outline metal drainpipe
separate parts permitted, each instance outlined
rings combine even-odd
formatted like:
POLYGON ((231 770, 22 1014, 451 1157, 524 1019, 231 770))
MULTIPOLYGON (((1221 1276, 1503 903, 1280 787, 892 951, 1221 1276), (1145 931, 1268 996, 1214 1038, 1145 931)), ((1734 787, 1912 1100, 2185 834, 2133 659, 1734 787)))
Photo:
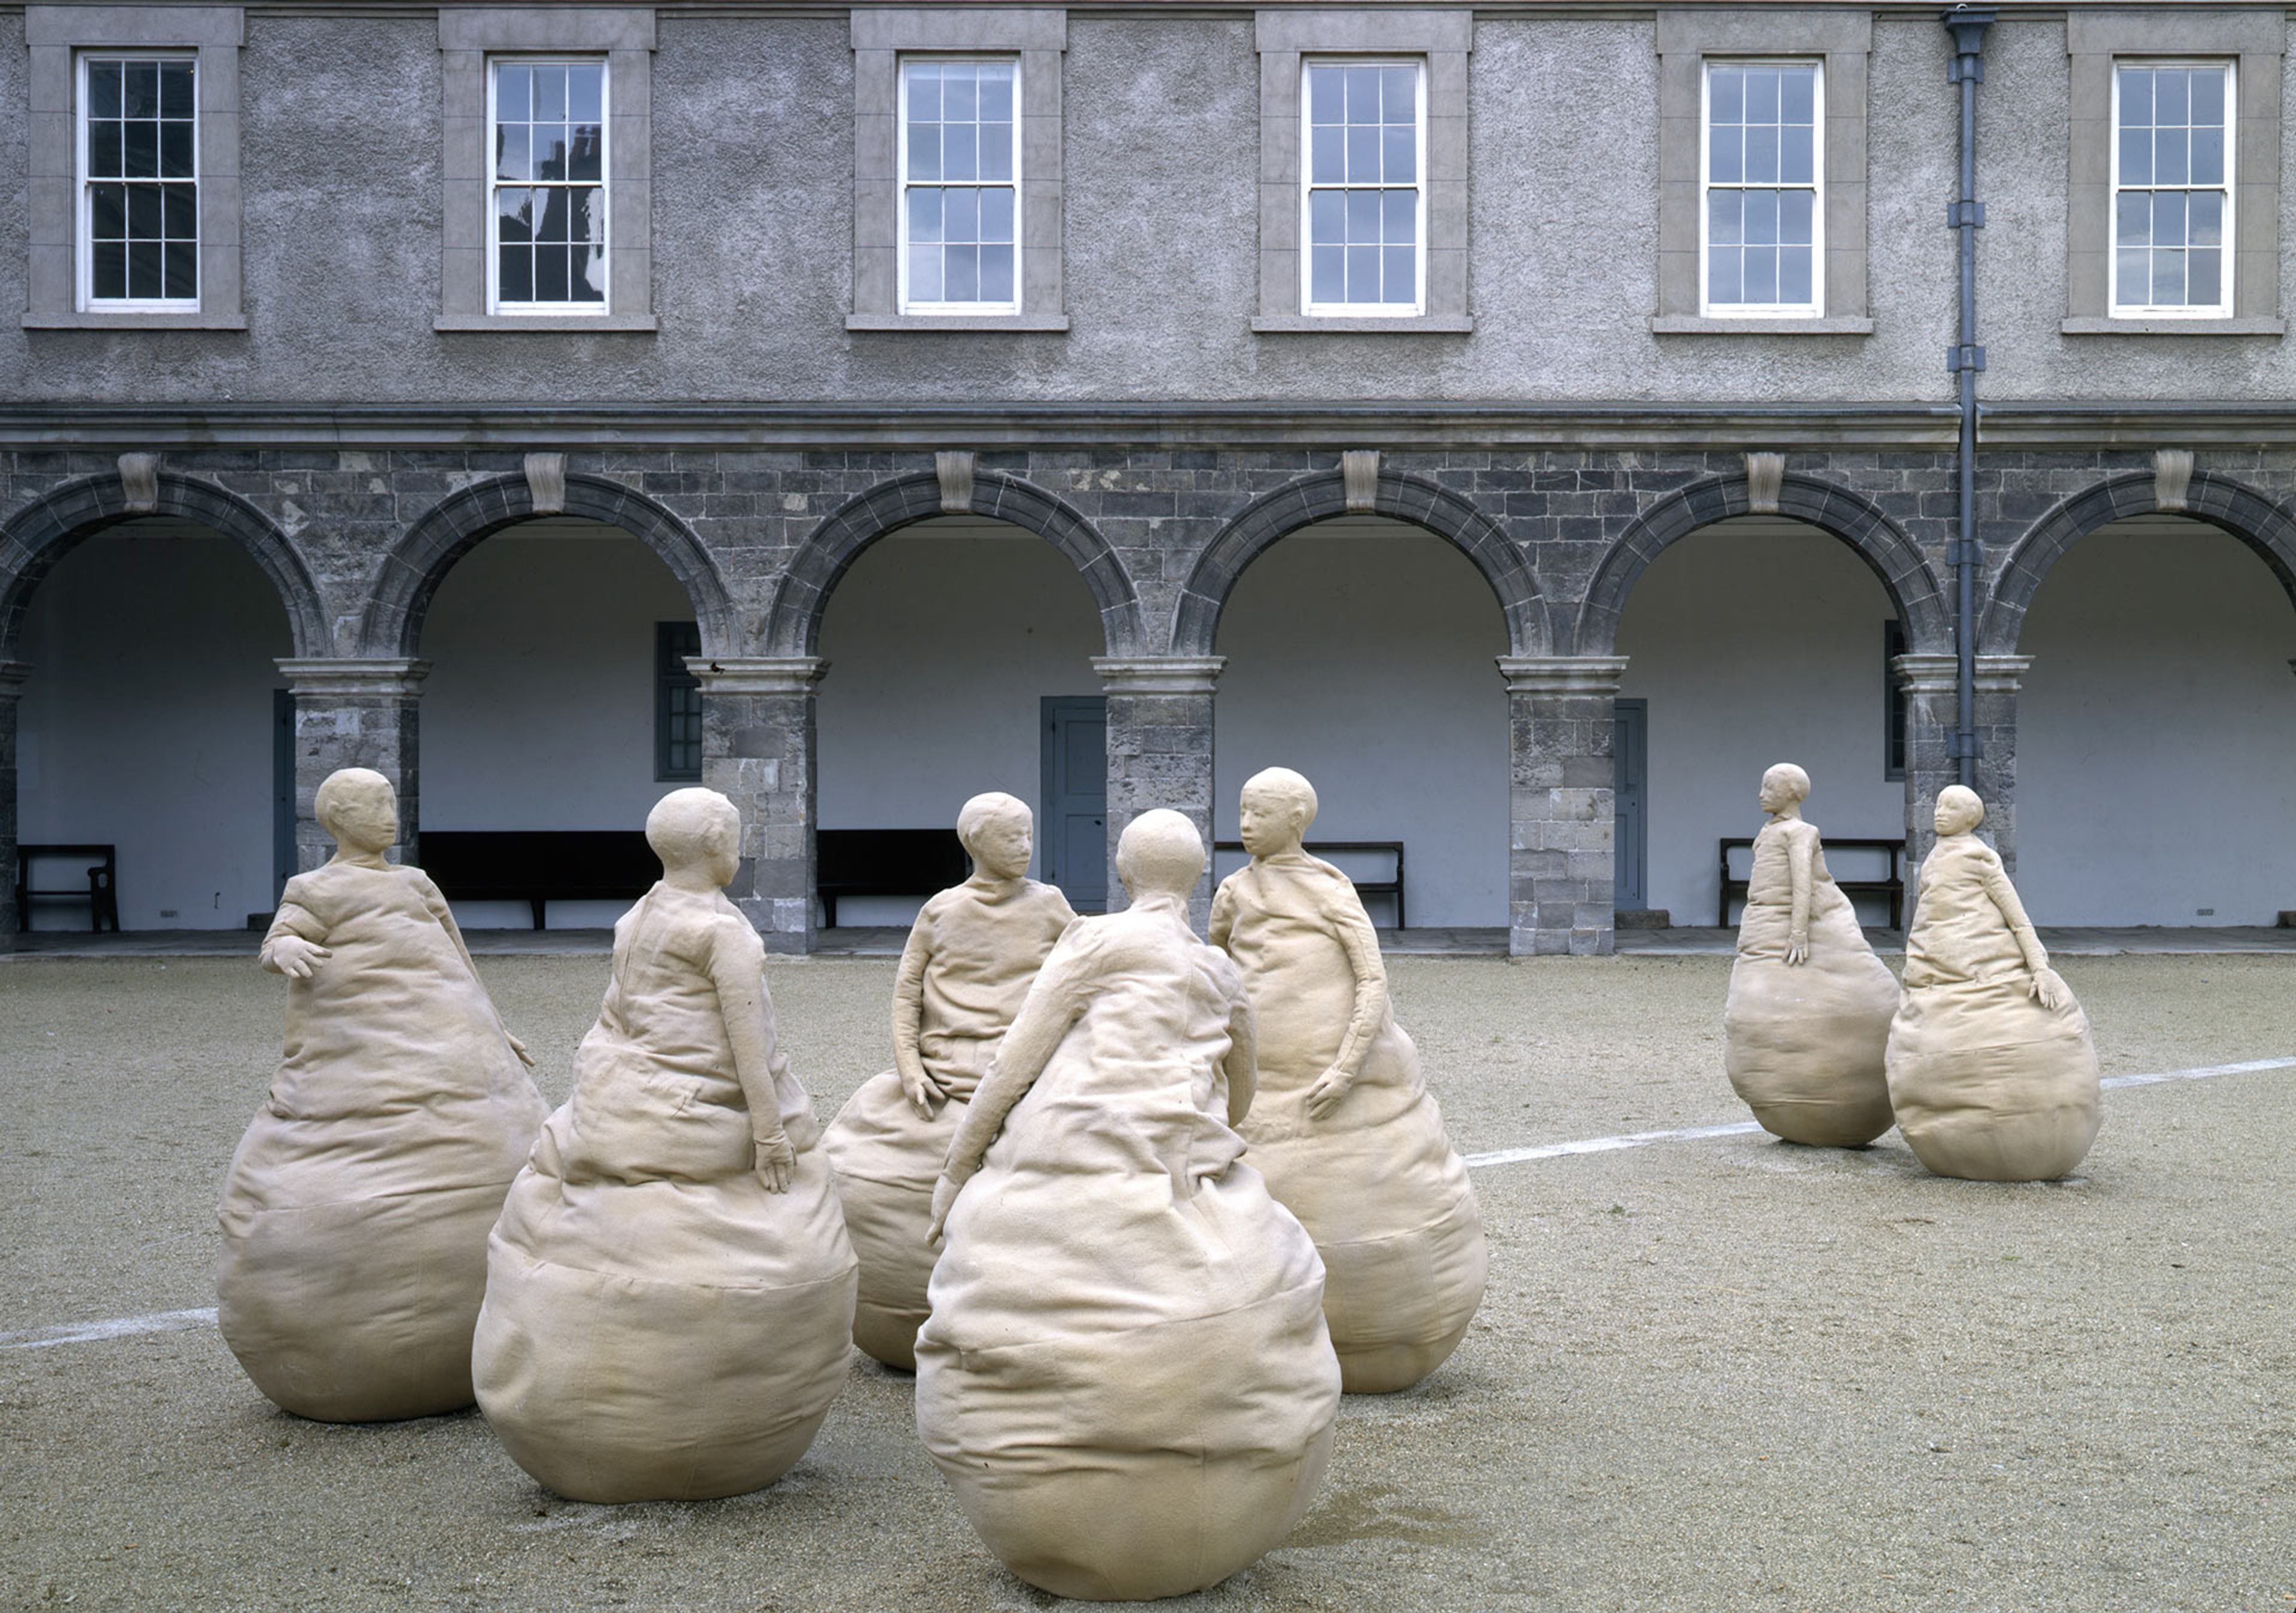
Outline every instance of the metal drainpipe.
POLYGON ((1976 87, 1983 77, 1981 51, 1985 31, 1996 19, 1995 11, 1956 4, 1943 13, 1940 20, 1953 37, 1956 53, 1948 78, 1960 91, 1959 196, 1948 207, 1948 222, 1958 236, 1959 338, 1948 355, 1948 370, 1957 376, 1960 410, 1958 453, 1958 531, 1948 558, 1956 574, 1957 717, 1951 747, 1960 784, 1974 787, 1977 750, 1974 707, 1975 587, 1979 555, 1973 501, 1978 408, 1975 378, 1985 366, 1985 353, 1977 338, 1976 231, 1984 225, 1984 209, 1976 199, 1976 87))

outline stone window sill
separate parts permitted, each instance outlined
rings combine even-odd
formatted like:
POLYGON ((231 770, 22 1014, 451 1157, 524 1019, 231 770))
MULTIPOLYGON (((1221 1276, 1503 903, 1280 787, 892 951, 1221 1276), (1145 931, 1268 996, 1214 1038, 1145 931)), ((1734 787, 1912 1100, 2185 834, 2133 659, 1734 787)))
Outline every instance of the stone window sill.
POLYGON ((1265 334, 1381 333, 1385 334, 1468 334, 1474 329, 1472 316, 1433 315, 1386 318, 1373 316, 1324 316, 1290 315, 1255 317, 1250 322, 1252 332, 1265 334))
POLYGON ((1874 322, 1868 317, 1841 315, 1810 318, 1751 317, 1739 318, 1687 315, 1660 315, 1651 318, 1649 328, 1654 334, 1798 335, 1868 335, 1874 332, 1874 322))
POLYGON ((434 318, 433 330, 439 332, 652 332, 658 330, 657 319, 650 314, 589 315, 442 315, 434 318))
POLYGON ((2064 335, 2265 336, 2278 337, 2284 333, 2284 323, 2276 317, 2241 316, 2227 318, 2166 318, 2076 316, 2065 318, 2059 328, 2064 335))
POLYGON ((85 312, 28 313, 21 317, 21 327, 29 330, 144 330, 246 331, 247 320, 238 314, 142 311, 138 312, 85 312))
POLYGON ((972 315, 953 315, 854 314, 847 317, 844 327, 849 332, 1066 332, 1070 323, 1065 314, 1034 314, 972 315))

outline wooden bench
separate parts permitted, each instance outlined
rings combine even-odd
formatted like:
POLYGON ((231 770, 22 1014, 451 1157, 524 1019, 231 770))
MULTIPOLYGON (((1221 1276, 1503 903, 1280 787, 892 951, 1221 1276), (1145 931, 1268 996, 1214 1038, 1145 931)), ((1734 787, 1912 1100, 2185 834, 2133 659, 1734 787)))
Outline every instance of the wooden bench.
POLYGON ((546 904, 553 900, 636 901, 661 877, 661 865, 640 830, 590 830, 586 831, 424 831, 419 836, 420 865, 450 902, 524 901, 529 905, 535 930, 545 929, 546 904))
MULTIPOLYGON (((1309 855, 1332 863, 1337 856, 1350 854, 1390 854, 1393 859, 1393 878, 1384 880, 1367 880, 1349 875, 1360 898, 1391 897, 1395 909, 1395 929, 1399 931, 1407 928, 1405 890, 1405 846, 1403 842, 1355 840, 1305 841, 1301 848, 1309 855)), ((1245 848, 1240 841, 1217 841, 1214 852, 1242 852, 1245 848)))
POLYGON ((31 930, 31 904, 36 900, 86 901, 89 905, 91 932, 120 930, 116 888, 116 847, 111 844, 18 844, 15 891, 20 932, 31 930), (84 867, 85 883, 44 887, 33 884, 33 864, 41 860, 81 862, 84 867))
POLYGON ((823 907, 825 928, 837 928, 837 901, 845 897, 928 897, 963 882, 972 873, 971 861, 953 828, 933 829, 849 829, 816 831, 816 888, 823 907))
MULTIPOLYGON (((1903 873, 1906 842, 1903 839, 1824 837, 1822 843, 1831 872, 1835 853, 1873 853, 1885 856, 1887 878, 1855 880, 1835 877, 1836 885, 1847 897, 1878 896, 1888 897, 1890 929, 1902 929, 1905 888, 1903 873)), ((1749 889, 1749 880, 1734 877, 1730 860, 1733 850, 1751 850, 1752 839, 1726 838, 1719 841, 1720 902, 1717 927, 1727 929, 1731 926, 1730 907, 1734 898, 1744 898, 1749 889)))

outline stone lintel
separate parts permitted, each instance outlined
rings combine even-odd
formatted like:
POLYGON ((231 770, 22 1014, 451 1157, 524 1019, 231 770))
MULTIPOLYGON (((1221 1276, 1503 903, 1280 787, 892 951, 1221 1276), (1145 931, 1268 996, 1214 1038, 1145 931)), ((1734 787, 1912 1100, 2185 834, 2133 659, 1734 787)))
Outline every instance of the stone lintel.
POLYGON ((157 510, 159 455, 152 453, 136 452, 122 454, 118 458, 117 466, 125 507, 130 513, 151 513, 157 510))
POLYGON ((939 487, 941 511, 946 513, 957 514, 970 513, 972 510, 977 457, 972 451, 938 451, 935 455, 936 474, 939 487))
POLYGON ((1110 695, 1210 695, 1215 692, 1218 678, 1226 661, 1224 656, 1203 657, 1094 657, 1090 662, 1102 680, 1103 691, 1110 695))
POLYGON ((1761 514, 1779 513, 1784 462, 1783 454, 1772 452, 1750 452, 1743 455, 1748 486, 1748 506, 1750 513, 1761 514))
POLYGON ((1628 662, 1628 657, 1502 656, 1495 659, 1510 694, 1540 696, 1617 696, 1628 662))
POLYGON ((278 658, 275 663, 288 679, 291 692, 298 697, 361 697, 394 698, 415 696, 432 665, 427 660, 406 658, 278 658))
POLYGON ((2161 448, 2152 454, 2156 508, 2164 512, 2181 512, 2187 509, 2187 495, 2194 467, 2194 454, 2189 450, 2161 448))
POLYGON ((686 669, 699 681, 704 695, 813 695, 831 663, 818 657, 745 657, 705 655, 685 658, 686 669))
POLYGON ((1379 450, 1347 450, 1341 456, 1345 509, 1351 513, 1375 513, 1381 457, 1379 450))
POLYGON ((530 453, 524 456, 523 470, 534 513, 537 515, 562 513, 565 507, 566 475, 566 456, 562 452, 530 453))

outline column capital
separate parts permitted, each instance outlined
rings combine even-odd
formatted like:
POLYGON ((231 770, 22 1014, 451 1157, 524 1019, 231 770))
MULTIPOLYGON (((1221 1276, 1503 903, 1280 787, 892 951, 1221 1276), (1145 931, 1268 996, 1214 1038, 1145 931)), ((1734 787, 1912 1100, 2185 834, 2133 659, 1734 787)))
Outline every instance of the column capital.
POLYGON ((1212 694, 1226 663, 1225 656, 1201 657, 1095 657, 1090 659, 1106 693, 1127 695, 1165 695, 1212 694))
POLYGON ((29 663, 10 660, 0 660, 0 700, 12 700, 20 695, 23 685, 34 669, 29 663))
POLYGON ((1617 696, 1628 659, 1621 657, 1503 656, 1495 659, 1510 694, 1559 696, 1617 696))
POLYGON ((749 657, 701 655, 685 658, 686 668, 699 682, 704 694, 730 695, 812 695, 831 664, 819 657, 749 657))
MULTIPOLYGON (((1939 696, 1956 692, 1958 686, 1958 660, 1953 654, 1908 654, 1895 657, 1890 666, 1906 693, 1939 696)), ((2034 657, 2019 655, 1980 655, 1974 660, 1974 692, 1988 694, 2014 694, 2020 691, 2022 678, 2033 662, 2034 657)))
POLYGON ((275 664, 289 681, 291 692, 298 697, 409 697, 419 693, 419 685, 432 667, 428 660, 405 658, 277 658, 275 664))

